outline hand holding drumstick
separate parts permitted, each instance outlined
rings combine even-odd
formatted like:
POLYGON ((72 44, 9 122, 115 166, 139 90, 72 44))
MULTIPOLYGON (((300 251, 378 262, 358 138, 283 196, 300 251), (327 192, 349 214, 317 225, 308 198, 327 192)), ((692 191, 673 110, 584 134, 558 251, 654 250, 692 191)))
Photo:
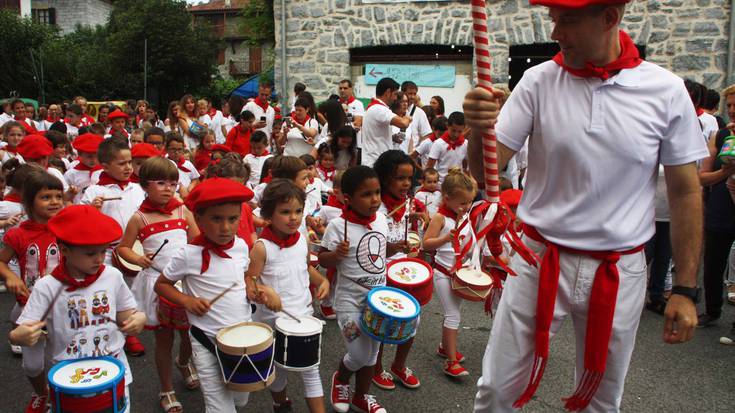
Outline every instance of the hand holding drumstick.
POLYGON ((271 287, 264 285, 259 285, 257 277, 251 277, 253 288, 252 297, 248 297, 256 303, 264 305, 270 310, 275 312, 282 311, 282 305, 280 297, 271 287))

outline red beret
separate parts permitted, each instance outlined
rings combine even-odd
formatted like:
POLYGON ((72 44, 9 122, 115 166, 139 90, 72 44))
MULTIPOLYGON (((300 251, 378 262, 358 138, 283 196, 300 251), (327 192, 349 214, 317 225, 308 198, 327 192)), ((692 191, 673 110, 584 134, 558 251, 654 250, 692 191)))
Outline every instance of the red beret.
POLYGON ((72 144, 73 148, 79 152, 92 153, 96 153, 99 146, 104 140, 102 136, 91 133, 86 133, 79 136, 74 140, 72 144))
POLYGON ((25 159, 38 159, 46 156, 50 156, 53 152, 53 148, 50 141, 43 136, 34 134, 30 135, 26 135, 18 146, 18 153, 25 159))
POLYGON ((127 114, 119 109, 115 109, 114 111, 108 114, 107 119, 109 121, 110 121, 117 118, 121 118, 128 119, 129 117, 127 114))
POLYGON ((161 156, 161 151, 151 144, 147 143, 139 143, 132 147, 131 154, 132 158, 150 158, 154 157, 161 156))
POLYGON ((72 205, 63 209, 48 221, 48 228, 59 240, 69 244, 80 246, 102 245, 114 242, 122 237, 122 229, 118 223, 112 218, 104 214, 94 207, 89 205, 72 205))
POLYGON ((575 9, 582 8, 593 5, 614 5, 627 3, 631 0, 529 0, 531 5, 538 5, 550 7, 557 7, 575 9))
POLYGON ((211 151, 217 151, 230 152, 232 151, 231 148, 223 144, 216 144, 212 146, 211 151))
POLYGON ((190 211, 196 211, 213 205, 230 202, 246 202, 253 198, 254 194, 250 189, 239 183, 227 178, 214 177, 205 180, 194 188, 186 198, 185 204, 190 211))
POLYGON ((523 192, 522 190, 514 189, 507 189, 500 194, 500 202, 504 203, 513 208, 517 208, 520 202, 523 192))

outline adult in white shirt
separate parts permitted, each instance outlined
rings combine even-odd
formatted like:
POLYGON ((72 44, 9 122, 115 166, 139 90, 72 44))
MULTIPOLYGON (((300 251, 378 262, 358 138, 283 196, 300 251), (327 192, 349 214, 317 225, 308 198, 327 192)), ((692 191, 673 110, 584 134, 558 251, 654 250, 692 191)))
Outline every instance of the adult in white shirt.
POLYGON ((363 119, 362 132, 362 164, 371 167, 380 155, 384 152, 393 148, 393 142, 391 129, 391 125, 401 128, 408 128, 412 119, 408 115, 402 116, 397 115, 390 110, 389 106, 396 100, 399 84, 391 78, 382 78, 376 86, 376 97, 371 102, 366 111, 363 119))
POLYGON ((242 109, 241 113, 247 110, 254 114, 255 118, 253 125, 253 130, 261 130, 265 132, 270 142, 271 141, 273 124, 275 116, 275 109, 270 105, 269 100, 272 92, 272 88, 270 83, 266 81, 259 84, 258 96, 254 99, 248 102, 242 109))
POLYGON ((348 120, 349 122, 351 117, 351 123, 354 128, 359 129, 362 125, 363 118, 365 111, 363 103, 359 100, 355 98, 353 91, 353 83, 348 79, 344 79, 339 82, 338 90, 341 104, 347 107, 348 120))
POLYGON ((306 98, 302 97, 296 100, 294 107, 295 108, 290 117, 287 117, 283 125, 283 135, 285 138, 285 145, 283 154, 289 156, 294 156, 298 157, 305 154, 309 154, 314 148, 315 141, 318 133, 318 121, 308 115, 307 111, 309 106, 309 102, 306 98))
MULTIPOLYGON (((697 321, 695 302, 690 296, 696 283, 702 236, 702 202, 695 161, 708 155, 692 105, 680 77, 641 59, 630 37, 618 29, 625 9, 624 4, 600 4, 604 0, 531 0, 532 4, 547 5, 554 27, 551 36, 562 47, 558 57, 527 70, 498 116, 498 166, 500 170, 528 138, 533 148, 528 155, 527 184, 517 214, 524 223, 524 242, 543 259, 538 269, 516 254, 509 264, 519 275, 508 279, 493 323, 475 403, 476 412, 509 412, 524 405, 533 395, 549 356, 548 342, 568 315, 572 314, 577 344, 576 391, 565 403, 570 410, 618 411, 646 291, 646 265, 640 246, 653 236, 655 186, 659 163, 664 165, 671 215, 672 243, 677 270, 674 293, 667 303, 663 338, 666 343, 690 341, 697 321), (602 293, 599 287, 612 288, 602 293)), ((498 95, 477 87, 465 96, 464 111, 472 132, 469 154, 475 177, 482 177, 482 131, 496 121, 498 95)))
POLYGON ((217 144, 224 144, 226 141, 226 137, 229 132, 236 124, 236 122, 230 111, 230 106, 229 102, 225 102, 222 107, 222 109, 220 121, 219 128, 215 130, 215 136, 217 144))
MULTIPOLYGON (((411 139, 412 133, 411 125, 407 128, 401 128, 391 125, 391 137, 393 140, 393 149, 400 150, 409 155, 413 150, 413 143, 411 139)), ((397 115, 404 116, 408 113, 408 98, 404 92, 399 91, 395 102, 390 106, 392 111, 397 115)))
POLYGON ((411 118, 411 135, 409 135, 410 141, 409 140, 410 153, 417 147, 419 143, 428 138, 431 137, 432 132, 431 125, 426 114, 418 105, 419 104, 418 87, 413 81, 404 81, 401 85, 401 90, 405 93, 408 98, 408 114, 411 118))

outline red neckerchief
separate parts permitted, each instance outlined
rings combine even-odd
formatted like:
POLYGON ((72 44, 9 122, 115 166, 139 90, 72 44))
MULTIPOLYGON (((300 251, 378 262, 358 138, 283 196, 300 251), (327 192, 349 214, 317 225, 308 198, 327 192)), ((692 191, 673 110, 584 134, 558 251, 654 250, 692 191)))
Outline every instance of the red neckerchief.
POLYGON ((441 136, 440 140, 441 138, 448 146, 448 150, 454 150, 460 147, 464 144, 465 140, 464 136, 460 135, 455 142, 450 141, 448 132, 446 132, 441 136))
POLYGON ((350 96, 346 101, 341 98, 340 97, 340 101, 342 104, 346 104, 348 105, 352 103, 356 100, 354 96, 350 96))
POLYGON ((11 147, 8 145, 1 149, 3 149, 7 152, 17 155, 18 153, 17 145, 16 147, 11 147))
POLYGON ((377 105, 381 105, 387 107, 388 107, 385 103, 376 98, 372 98, 372 99, 367 108, 368 109, 372 106, 377 105))
POLYGON ((390 218, 397 222, 401 221, 404 215, 406 210, 406 206, 408 202, 406 197, 403 199, 397 198, 387 193, 381 193, 381 198, 382 202, 385 206, 388 213, 392 213, 390 218), (402 203, 403 205, 398 208, 402 203))
POLYGON ((120 130, 118 130, 111 128, 109 132, 109 135, 113 135, 116 132, 118 132, 122 134, 123 136, 128 137, 130 137, 129 136, 128 132, 124 129, 120 130))
POLYGON ((90 177, 96 171, 103 169, 101 165, 98 164, 92 167, 90 167, 83 163, 80 158, 77 158, 78 162, 74 167, 75 170, 86 171, 88 171, 90 177))
POLYGON ((185 156, 181 156, 176 163, 178 169, 184 172, 189 173, 192 171, 188 169, 188 168, 184 166, 186 161, 187 160, 183 157, 185 156))
POLYGON ((375 221, 377 217, 377 214, 373 214, 373 215, 369 217, 365 217, 356 213, 352 209, 347 206, 343 210, 341 217, 348 222, 364 226, 368 229, 372 230, 371 223, 375 221))
POLYGON ((640 57, 638 50, 629 35, 621 29, 619 33, 619 38, 621 49, 621 54, 615 61, 611 62, 606 65, 601 67, 595 66, 588 62, 585 64, 585 68, 581 69, 572 68, 565 65, 562 53, 560 51, 552 60, 565 70, 573 75, 586 78, 596 77, 604 81, 608 79, 612 74, 609 72, 613 72, 636 67, 643 61, 640 57))
POLYGON ((217 109, 215 108, 211 108, 208 113, 208 115, 212 118, 214 118, 215 115, 216 117, 217 109))
POLYGON ((272 180, 272 176, 270 172, 261 180, 261 183, 270 183, 272 180))
POLYGON ((278 245, 280 249, 288 248, 296 244, 300 238, 300 234, 299 230, 294 233, 289 235, 285 238, 279 238, 271 229, 270 225, 263 229, 260 235, 260 238, 270 241, 278 245))
POLYGON ((641 251, 643 246, 622 252, 610 251, 583 251, 561 246, 548 241, 533 227, 525 224, 523 231, 528 237, 546 245, 539 269, 538 294, 537 299, 535 333, 535 356, 530 379, 525 391, 514 404, 517 409, 529 401, 535 392, 543 375, 549 354, 549 333, 554 311, 555 303, 559 282, 560 266, 559 261, 560 251, 578 255, 585 255, 600 261, 596 271, 590 295, 589 302, 584 351, 584 373, 573 395, 565 399, 565 408, 571 411, 583 410, 594 396, 604 376, 619 284, 619 274, 616 264, 622 255, 632 254, 641 251))
POLYGON ((304 125, 311 119, 307 114, 304 121, 303 122, 299 122, 295 115, 295 112, 292 112, 290 116, 293 121, 298 124, 302 126, 306 126, 304 125))
POLYGON ((319 164, 316 165, 317 169, 321 172, 324 177, 326 181, 332 181, 336 172, 336 168, 334 166, 330 168, 324 168, 319 164))
POLYGON ((450 218, 456 221, 457 219, 457 214, 449 208, 443 203, 441 203, 438 208, 437 212, 448 218, 450 218))
POLYGON ((134 183, 139 183, 140 181, 140 180, 139 176, 135 173, 133 172, 130 177, 129 182, 134 183))
POLYGON ((37 133, 38 132, 36 128, 34 126, 30 125, 23 120, 22 121, 18 121, 24 128, 26 132, 26 135, 31 134, 37 133))
POLYGON ((136 114, 135 119, 135 124, 138 125, 139 125, 141 120, 143 120, 142 116, 138 114, 136 114))
POLYGON ((100 175, 99 179, 97 183, 99 185, 104 186, 114 184, 118 185, 121 189, 125 189, 129 182, 129 180, 125 181, 121 181, 114 178, 110 176, 105 172, 103 171, 100 175))
POLYGON ((254 99, 254 102, 262 109, 264 113, 268 111, 267 110, 269 106, 268 102, 263 102, 261 101, 259 96, 254 99))
POLYGON ((342 209, 344 208, 344 204, 338 200, 338 199, 334 194, 328 196, 327 203, 324 205, 336 208, 342 209))
POLYGON ((49 116, 46 119, 46 121, 50 123, 54 123, 60 120, 60 118, 58 118, 54 119, 49 116))
POLYGON ((21 203, 22 201, 20 194, 16 193, 9 193, 4 196, 3 200, 6 201, 18 203, 21 203))
POLYGON ((220 245, 212 242, 202 234, 201 234, 188 243, 190 244, 203 247, 202 252, 202 257, 201 274, 205 273, 209 267, 211 256, 210 252, 215 254, 222 258, 232 258, 224 251, 231 249, 234 244, 234 238, 228 243, 224 245, 220 245))
POLYGON ((96 273, 90 275, 86 275, 83 280, 78 280, 68 274, 66 267, 65 257, 62 255, 58 266, 52 270, 51 275, 63 284, 67 285, 68 287, 66 291, 72 292, 78 289, 87 287, 95 282, 100 276, 105 269, 105 264, 101 265, 96 273))
POLYGON ((315 180, 315 178, 311 176, 309 178, 309 184, 313 184, 315 180))
POLYGON ((704 112, 704 109, 698 107, 697 109, 696 107, 696 111, 697 117, 701 116, 704 112))
POLYGON ((257 158, 264 157, 270 155, 270 151, 269 153, 268 149, 264 149, 263 153, 262 153, 259 155, 252 154, 253 156, 257 158))
POLYGON ((162 206, 154 204, 149 198, 145 198, 141 204, 139 210, 144 213, 148 213, 157 212, 166 215, 172 215, 173 211, 182 205, 182 202, 178 201, 176 198, 172 197, 166 204, 162 206))

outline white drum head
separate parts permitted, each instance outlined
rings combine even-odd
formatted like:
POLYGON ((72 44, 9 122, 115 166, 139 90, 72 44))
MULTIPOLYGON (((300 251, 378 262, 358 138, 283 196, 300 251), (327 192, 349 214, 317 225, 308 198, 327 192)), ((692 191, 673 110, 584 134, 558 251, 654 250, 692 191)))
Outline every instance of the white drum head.
POLYGON ((272 335, 271 331, 263 327, 255 325, 244 325, 231 328, 221 332, 218 336, 218 341, 229 347, 251 347, 263 343, 269 339, 272 335))
POLYGON ((422 264, 414 261, 401 261, 389 266, 388 273, 389 278, 402 284, 421 284, 431 277, 429 268, 422 264))
POLYGON ((479 287, 489 287, 492 283, 492 278, 488 275, 481 271, 475 269, 469 268, 462 268, 457 271, 456 275, 459 279, 468 284, 479 287))
POLYGON ((370 298, 371 305, 383 313, 393 317, 408 318, 412 317, 418 314, 418 309, 414 302, 403 291, 390 289, 381 289, 381 290, 373 292, 370 298))
POLYGON ((89 359, 70 363, 65 365, 54 372, 52 379, 53 383, 64 388, 75 389, 97 388, 111 382, 117 377, 120 372, 120 368, 111 361, 102 359, 89 359))
POLYGON ((321 333, 323 326, 322 321, 310 316, 299 317, 301 323, 289 317, 281 317, 275 320, 275 325, 276 329, 288 335, 299 336, 309 336, 321 333))

